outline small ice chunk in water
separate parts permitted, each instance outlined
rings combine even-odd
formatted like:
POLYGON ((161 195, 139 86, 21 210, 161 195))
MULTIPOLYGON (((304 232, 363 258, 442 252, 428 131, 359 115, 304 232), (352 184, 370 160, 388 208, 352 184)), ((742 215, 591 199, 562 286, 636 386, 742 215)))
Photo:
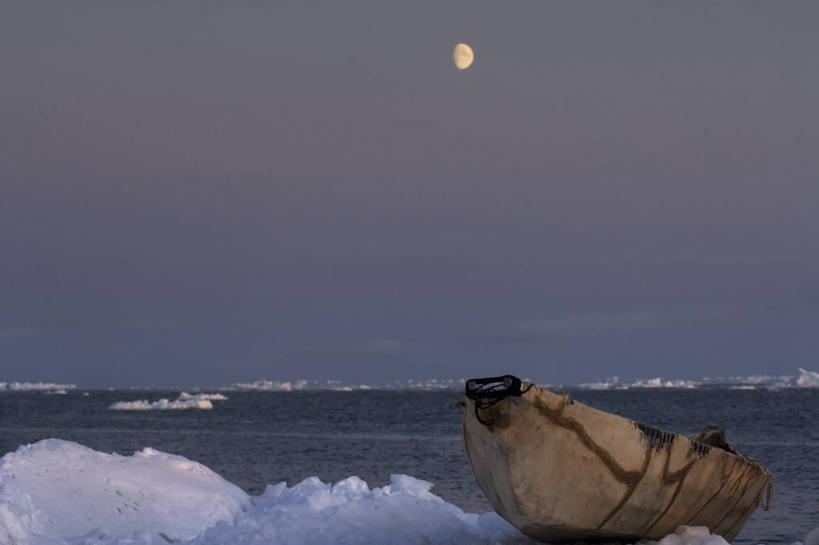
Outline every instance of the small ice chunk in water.
POLYGON ((806 535, 801 542, 802 545, 819 545, 819 526, 806 535))
POLYGON ((704 527, 698 527, 682 526, 673 533, 666 536, 658 541, 640 540, 637 545, 728 545, 727 541, 719 535, 711 534, 708 528, 704 527))
POLYGON ((168 410, 176 410, 193 409, 208 410, 213 409, 212 401, 221 401, 229 399, 222 394, 217 393, 213 394, 202 393, 198 394, 190 394, 186 392, 182 392, 175 401, 171 401, 165 398, 152 402, 146 400, 126 401, 120 401, 112 403, 108 408, 112 410, 127 411, 168 410))

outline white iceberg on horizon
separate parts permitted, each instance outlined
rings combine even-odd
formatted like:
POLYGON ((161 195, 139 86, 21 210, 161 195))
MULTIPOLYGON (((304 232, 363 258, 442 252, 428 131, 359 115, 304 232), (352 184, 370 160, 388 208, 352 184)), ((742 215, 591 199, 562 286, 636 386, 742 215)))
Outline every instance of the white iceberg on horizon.
POLYGON ((796 380, 796 384, 800 387, 811 388, 819 388, 819 372, 814 372, 799 368, 799 375, 796 380))

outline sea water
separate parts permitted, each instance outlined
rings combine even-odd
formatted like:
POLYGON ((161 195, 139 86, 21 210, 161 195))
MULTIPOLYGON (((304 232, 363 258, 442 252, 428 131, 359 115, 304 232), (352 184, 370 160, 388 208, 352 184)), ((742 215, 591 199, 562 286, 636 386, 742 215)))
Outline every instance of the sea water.
MULTIPOLYGON (((68 439, 104 453, 130 454, 148 447, 198 461, 253 495, 260 495, 269 484, 286 481, 292 486, 313 475, 330 484, 356 475, 374 488, 389 484, 391 474, 404 474, 433 483, 433 493, 468 512, 479 513, 492 510, 475 481, 463 448, 460 410, 456 408, 460 392, 362 391, 226 392, 210 401, 212 410, 173 410, 173 401, 161 404, 160 399, 180 399, 180 391, 70 391, 62 396, 38 392, 0 392, 0 454, 16 450, 21 445, 47 438, 68 439), (112 404, 143 400, 148 408, 169 410, 111 410, 112 404)), ((743 454, 759 460, 773 472, 776 491, 771 511, 756 511, 734 543, 792 543, 819 526, 819 389, 735 390, 715 388, 569 392, 575 400, 661 428, 691 435, 707 424, 724 426, 731 444, 743 454)))

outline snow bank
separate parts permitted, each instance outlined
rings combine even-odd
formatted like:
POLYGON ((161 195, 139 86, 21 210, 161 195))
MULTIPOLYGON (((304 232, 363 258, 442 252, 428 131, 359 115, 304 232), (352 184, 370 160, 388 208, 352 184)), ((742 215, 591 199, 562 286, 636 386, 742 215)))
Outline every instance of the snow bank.
POLYGON ((204 466, 181 457, 163 453, 147 448, 128 457, 101 453, 72 442, 50 439, 22 447, 0 459, 0 540, 1 544, 53 545, 67 543, 96 543, 102 535, 113 537, 110 543, 129 543, 123 536, 141 535, 144 543, 165 543, 169 540, 188 541, 220 520, 231 520, 251 503, 246 493, 204 466), (86 539, 69 539, 86 535, 86 539))
POLYGON ((659 541, 641 540, 636 545, 728 545, 728 542, 720 536, 711 534, 707 528, 703 527, 691 527, 683 526, 673 533, 666 536, 659 541))
POLYGON ((360 479, 352 476, 331 486, 313 476, 291 488, 282 483, 268 487, 262 495, 252 498, 202 465, 177 456, 146 449, 128 457, 100 453, 75 443, 51 439, 22 447, 0 459, 0 542, 4 545, 119 545, 134 544, 157 545, 178 542, 203 545, 222 545, 240 543, 248 545, 377 544, 527 544, 532 543, 494 513, 480 515, 467 513, 429 492, 432 484, 403 475, 393 475, 390 485, 371 489, 360 479))
MULTIPOLYGON (((728 545, 728 542, 720 536, 711 534, 707 528, 703 527, 689 527, 683 526, 673 533, 666 536, 658 541, 642 540, 638 541, 636 545, 728 545)), ((795 542, 790 545, 819 545, 819 527, 812 531, 800 541, 795 542)))
MULTIPOLYGON (((429 492, 432 484, 404 475, 393 475, 389 485, 372 489, 358 477, 350 477, 330 486, 313 476, 290 488, 285 483, 269 486, 261 496, 251 497, 201 464, 148 448, 127 457, 97 452, 72 442, 50 439, 23 447, 0 458, 0 545, 164 545, 181 542, 190 545, 446 545, 536 545, 494 513, 469 514, 429 492)), ((641 540, 638 545, 727 545, 726 541, 702 528, 683 528, 659 541, 641 540)), ((819 545, 819 528, 804 538, 803 545, 819 545)))
POLYGON ((313 476, 290 488, 283 483, 268 487, 262 495, 254 499, 252 507, 236 517, 233 524, 221 523, 207 530, 191 543, 198 545, 237 543, 249 545, 323 545, 362 544, 385 545, 438 544, 517 544, 535 544, 494 513, 480 515, 467 513, 431 493, 431 484, 405 475, 392 475, 390 485, 371 489, 359 477, 350 477, 331 486, 313 476))
POLYGON ((221 394, 189 394, 183 391, 176 400, 172 401, 165 398, 152 402, 146 400, 126 401, 115 402, 108 407, 112 410, 129 411, 156 410, 170 410, 197 409, 208 410, 213 409, 212 400, 227 400, 228 398, 221 394))

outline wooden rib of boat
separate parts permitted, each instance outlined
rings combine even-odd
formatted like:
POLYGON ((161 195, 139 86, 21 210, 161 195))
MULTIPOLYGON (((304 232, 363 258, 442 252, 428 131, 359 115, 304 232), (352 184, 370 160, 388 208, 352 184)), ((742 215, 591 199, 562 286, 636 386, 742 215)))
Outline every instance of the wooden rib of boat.
POLYGON ((526 535, 540 541, 617 541, 661 538, 683 525, 704 526, 731 542, 760 502, 766 510, 770 503, 773 489, 770 472, 760 463, 737 454, 676 434, 652 428, 571 400, 567 394, 559 395, 508 376, 467 381, 463 425, 466 451, 480 487, 497 512, 526 535))

